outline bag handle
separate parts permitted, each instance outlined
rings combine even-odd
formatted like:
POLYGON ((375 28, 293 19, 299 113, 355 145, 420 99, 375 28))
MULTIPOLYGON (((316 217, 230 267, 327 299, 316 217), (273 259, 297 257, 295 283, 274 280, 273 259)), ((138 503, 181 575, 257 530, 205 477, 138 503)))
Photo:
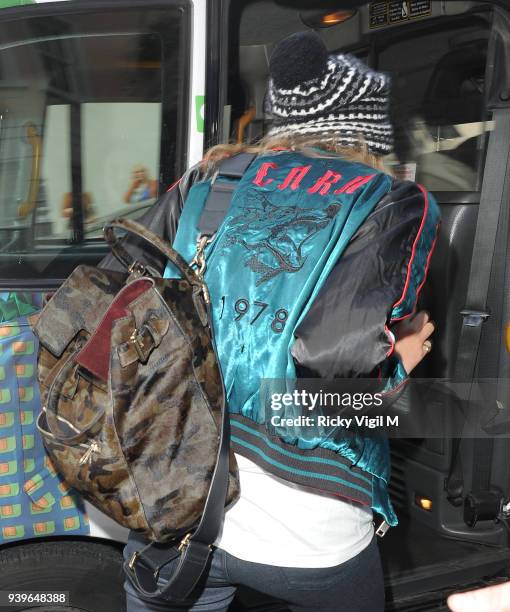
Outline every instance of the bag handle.
POLYGON ((178 268, 184 278, 192 285, 203 287, 203 283, 197 274, 187 263, 180 254, 158 236, 136 221, 129 219, 118 218, 113 220, 105 225, 103 229, 104 237, 106 241, 110 246, 112 253, 118 260, 124 266, 130 271, 138 270, 146 271, 145 266, 135 260, 123 246, 115 232, 115 229, 121 229, 133 234, 142 239, 158 250, 178 268))

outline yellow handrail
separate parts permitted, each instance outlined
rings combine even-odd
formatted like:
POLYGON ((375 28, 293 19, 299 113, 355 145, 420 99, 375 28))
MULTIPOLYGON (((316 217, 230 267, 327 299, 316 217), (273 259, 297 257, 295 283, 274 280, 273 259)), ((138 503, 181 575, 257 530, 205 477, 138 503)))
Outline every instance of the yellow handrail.
POLYGON ((237 143, 242 143, 244 139, 244 133, 247 126, 252 122, 255 117, 256 113, 256 109, 253 107, 247 110, 242 116, 239 120, 238 124, 237 135, 237 143))
POLYGON ((42 141, 34 123, 27 123, 25 126, 27 139, 32 147, 32 164, 29 193, 27 200, 18 206, 18 215, 21 219, 25 219, 35 208, 39 191, 40 177, 40 168, 42 141))

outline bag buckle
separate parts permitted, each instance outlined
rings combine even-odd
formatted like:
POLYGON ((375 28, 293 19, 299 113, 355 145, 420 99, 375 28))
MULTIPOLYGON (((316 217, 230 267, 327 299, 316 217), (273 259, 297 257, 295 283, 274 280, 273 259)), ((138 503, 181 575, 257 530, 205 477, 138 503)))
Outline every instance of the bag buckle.
POLYGON ((197 274, 201 280, 205 272, 206 267, 206 263, 204 251, 205 247, 211 242, 211 237, 204 235, 200 235, 197 240, 195 255, 190 264, 191 267, 196 266, 197 268, 197 274))
MULTIPOLYGON (((178 551, 182 553, 182 552, 189 544, 192 536, 192 532, 186 534, 179 544, 177 548, 178 551)), ((212 550, 212 545, 207 545, 207 546, 209 550, 212 550)))
POLYGON ((147 270, 145 266, 139 262, 135 260, 134 260, 128 268, 128 273, 131 275, 140 276, 144 276, 147 274, 147 270))
POLYGON ((375 532, 376 535, 382 538, 387 532, 390 528, 390 526, 384 519, 375 532))
POLYGON ((131 571, 134 571, 134 567, 140 555, 141 554, 137 551, 135 551, 132 555, 128 563, 128 566, 131 571))
POLYGON ((192 533, 187 533, 181 541, 179 545, 178 546, 178 551, 181 552, 187 547, 191 538, 192 533))
POLYGON ((139 359, 142 363, 145 361, 147 356, 144 351, 144 346, 140 337, 139 330, 135 328, 133 332, 130 337, 130 341, 134 346, 139 359))
POLYGON ((468 309, 464 309, 459 312, 463 317, 463 325, 471 327, 478 327, 489 318, 490 314, 488 312, 468 309))

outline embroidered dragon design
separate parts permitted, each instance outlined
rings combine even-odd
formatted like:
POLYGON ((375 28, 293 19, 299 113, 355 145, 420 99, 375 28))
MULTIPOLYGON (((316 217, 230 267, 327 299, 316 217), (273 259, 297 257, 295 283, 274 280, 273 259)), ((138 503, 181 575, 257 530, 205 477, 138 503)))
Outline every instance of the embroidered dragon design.
POLYGON ((258 277, 256 283, 257 287, 282 273, 295 273, 303 267, 307 258, 304 252, 304 246, 314 235, 329 225, 341 208, 340 204, 331 204, 327 207, 314 209, 300 207, 296 205, 275 205, 263 194, 246 194, 247 204, 243 213, 230 220, 228 233, 225 239, 224 246, 239 244, 246 250, 248 255, 243 264, 252 270, 258 277))

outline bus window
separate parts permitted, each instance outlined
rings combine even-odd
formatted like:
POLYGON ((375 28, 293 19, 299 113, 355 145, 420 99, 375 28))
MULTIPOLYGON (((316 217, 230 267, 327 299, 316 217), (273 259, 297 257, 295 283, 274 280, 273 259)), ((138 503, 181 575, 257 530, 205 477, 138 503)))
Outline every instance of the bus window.
POLYGON ((417 34, 396 33, 392 40, 379 43, 375 41, 375 57, 378 69, 389 72, 392 76, 392 111, 396 134, 396 154, 387 161, 397 175, 422 183, 431 191, 478 191, 480 187, 486 134, 493 126, 484 113, 484 89, 489 31, 489 23, 482 15, 476 17, 472 16, 417 34))
MULTIPOLYGON (((83 212, 84 238, 96 236, 103 222, 114 217, 123 215, 136 217, 154 202, 155 193, 144 184, 126 202, 124 197, 131 187, 133 168, 144 167, 148 182, 159 175, 161 108, 161 40, 156 35, 141 36, 125 36, 90 38, 80 41, 84 81, 95 90, 89 99, 97 101, 83 101, 76 110, 80 126, 81 156, 81 207, 83 212), (139 46, 152 47, 152 66, 141 68, 137 65, 139 46), (100 57, 108 57, 108 62, 101 61, 100 57), (145 91, 135 91, 143 87, 145 91)), ((71 159, 71 104, 53 103, 45 108, 45 134, 42 159, 41 180, 45 187, 45 196, 50 224, 48 237, 69 236, 73 228, 73 194, 70 165, 65 161, 71 159)), ((38 223, 38 236, 44 237, 38 223)))
POLYGON ((82 263, 94 242, 96 253, 104 246, 97 243, 104 222, 119 216, 135 218, 143 214, 161 192, 181 174, 186 164, 185 147, 187 104, 185 13, 170 7, 166 9, 128 9, 83 13, 0 22, 0 208, 0 273, 3 278, 63 278, 72 270, 64 255, 69 252, 82 263))

